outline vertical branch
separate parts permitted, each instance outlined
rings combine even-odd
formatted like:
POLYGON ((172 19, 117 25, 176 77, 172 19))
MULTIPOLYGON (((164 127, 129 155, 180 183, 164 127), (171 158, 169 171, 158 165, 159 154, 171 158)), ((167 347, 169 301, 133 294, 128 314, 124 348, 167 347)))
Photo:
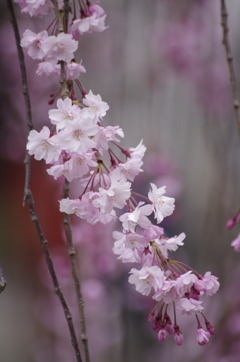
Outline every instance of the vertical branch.
POLYGON ((6 286, 7 285, 6 280, 4 276, 3 270, 0 264, 0 294, 3 292, 6 286))
MULTIPOLYGON (((85 361, 90 362, 90 357, 88 345, 88 340, 86 330, 86 326, 84 308, 84 304, 82 296, 79 275, 76 256, 76 252, 73 244, 72 237, 72 232, 71 228, 70 217, 68 214, 64 213, 64 221, 65 231, 68 247, 68 252, 70 259, 72 272, 75 288, 77 299, 78 308, 80 317, 81 327, 81 337, 84 347, 85 361)), ((58 31, 59 33, 65 30, 67 33, 68 25, 68 17, 70 9, 69 4, 69 0, 64 0, 64 13, 60 14, 58 7, 57 0, 52 0, 54 7, 55 14, 57 21, 58 31)), ((65 62, 61 60, 61 72, 60 83, 62 87, 61 97, 63 100, 68 97, 69 97, 71 84, 66 81, 65 62)), ((69 195, 70 186, 68 181, 66 179, 64 186, 63 198, 67 198, 69 195)))
MULTIPOLYGON (((84 303, 81 291, 77 262, 76 256, 76 252, 73 244, 72 237, 72 233, 70 221, 70 216, 64 212, 64 221, 65 231, 68 247, 68 253, 70 258, 71 266, 71 270, 74 282, 77 299, 78 308, 80 317, 81 325, 81 338, 83 343, 84 349, 85 358, 86 362, 90 362, 90 357, 88 345, 88 341, 86 329, 86 325, 84 309, 84 303)), ((67 198, 69 195, 69 182, 65 179, 63 198, 67 198)))
MULTIPOLYGON (((54 287, 54 291, 57 295, 63 308, 64 314, 68 324, 71 340, 75 353, 77 362, 83 362, 81 357, 71 314, 61 289, 59 283, 52 260, 50 252, 48 246, 48 242, 44 235, 34 207, 34 201, 30 187, 30 158, 27 152, 25 162, 26 171, 24 193, 24 204, 27 200, 29 208, 29 212, 31 219, 34 224, 42 246, 46 262, 52 281, 54 287)), ((21 72, 22 78, 23 95, 24 95, 26 109, 28 133, 32 130, 33 126, 32 121, 30 101, 24 56, 22 49, 20 45, 20 39, 18 27, 13 7, 11 0, 6 0, 10 18, 13 27, 17 48, 21 72)), ((0 287, 5 288, 6 283, 1 268, 0 271, 0 287)))
POLYGON ((221 23, 223 31, 223 38, 222 42, 225 48, 229 72, 230 82, 232 90, 233 104, 238 131, 239 137, 240 135, 240 114, 238 97, 237 92, 237 84, 236 79, 233 62, 233 58, 231 50, 230 43, 228 35, 229 31, 228 22, 228 15, 225 0, 220 0, 221 6, 221 23))

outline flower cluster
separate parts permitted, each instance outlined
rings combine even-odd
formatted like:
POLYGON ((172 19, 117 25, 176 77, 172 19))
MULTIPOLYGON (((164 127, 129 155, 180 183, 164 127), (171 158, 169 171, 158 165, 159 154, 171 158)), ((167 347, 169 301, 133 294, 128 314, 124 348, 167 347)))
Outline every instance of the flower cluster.
MULTIPOLYGON (((202 276, 181 262, 170 260, 168 254, 184 244, 185 233, 167 239, 161 226, 154 225, 149 217, 152 213, 158 225, 164 218, 172 214, 175 207, 173 198, 165 196, 166 186, 158 187, 151 182, 148 197, 138 194, 132 190, 132 183, 137 175, 142 171, 143 159, 146 149, 142 142, 135 148, 125 149, 119 145, 119 137, 124 138, 122 128, 103 125, 103 118, 110 106, 98 95, 94 95, 92 91, 85 92, 77 78, 81 71, 85 71, 82 65, 74 62, 74 53, 77 49, 79 36, 85 32, 102 31, 106 28, 104 22, 106 16, 102 8, 96 4, 91 4, 87 1, 86 7, 80 9, 80 19, 76 19, 75 5, 72 23, 67 34, 63 32, 49 36, 46 30, 36 34, 29 30, 25 31, 21 44, 33 59, 45 60, 38 67, 37 73, 41 75, 55 73, 60 74, 60 61, 64 68, 67 79, 75 80, 82 93, 82 100, 77 100, 72 81, 70 96, 57 101, 57 108, 49 110, 49 118, 52 125, 51 131, 46 125, 40 132, 32 130, 28 136, 27 150, 38 160, 44 159, 51 167, 46 171, 56 179, 63 176, 70 182, 76 178, 83 190, 77 199, 60 199, 60 211, 69 214, 74 214, 92 224, 99 222, 105 224, 117 218, 116 209, 122 209, 126 206, 127 210, 119 218, 123 228, 122 232, 114 231, 113 236, 115 240, 113 251, 124 263, 128 262, 141 264, 140 270, 132 268, 130 272, 129 283, 134 284, 138 292, 147 296, 154 290, 153 298, 158 303, 149 316, 154 330, 158 333, 159 340, 164 342, 167 333, 173 334, 177 345, 183 344, 183 337, 176 320, 176 310, 183 314, 196 314, 198 323, 197 340, 200 345, 207 344, 210 335, 215 331, 204 315, 202 303, 199 298, 203 295, 211 296, 219 289, 218 279, 209 272, 202 276), (199 320, 198 313, 203 316, 208 332, 203 330, 199 320), (173 304, 174 318, 173 322, 168 313, 169 304, 173 304), (122 158, 117 154, 116 149, 122 154, 122 158), (139 196, 143 201, 138 201, 139 196)), ((19 5, 31 15, 30 8, 36 5, 34 15, 40 16, 40 8, 48 5, 47 1, 31 1, 19 1, 19 5)))

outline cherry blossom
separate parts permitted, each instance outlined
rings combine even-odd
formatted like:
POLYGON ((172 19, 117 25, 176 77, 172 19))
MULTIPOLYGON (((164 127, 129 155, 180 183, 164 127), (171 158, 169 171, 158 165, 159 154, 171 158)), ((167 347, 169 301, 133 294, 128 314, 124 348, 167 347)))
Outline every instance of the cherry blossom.
POLYGON ((38 133, 36 130, 32 130, 29 134, 28 138, 27 149, 28 150, 30 155, 34 155, 34 159, 39 160, 43 159, 47 162, 45 163, 50 163, 58 160, 59 156, 61 152, 61 148, 59 144, 57 142, 56 136, 50 137, 50 130, 45 125, 42 130, 38 133))
POLYGON ((220 285, 218 281, 217 280, 218 278, 210 274, 212 273, 207 271, 202 279, 199 279, 195 282, 194 287, 198 290, 205 293, 207 296, 211 296, 215 294, 219 288, 220 285))
POLYGON ((158 223, 160 223, 163 219, 163 218, 172 214, 174 210, 175 206, 174 205, 174 198, 168 198, 170 197, 161 196, 166 193, 165 192, 166 186, 164 186, 158 189, 157 190, 157 186, 152 183, 150 184, 152 189, 148 194, 149 199, 152 201, 152 207, 156 218, 158 223))
POLYGON ((152 287, 155 291, 162 286, 163 283, 164 273, 160 268, 156 266, 151 266, 153 267, 144 267, 140 270, 138 270, 134 268, 131 269, 130 273, 132 274, 129 278, 129 283, 134 284, 135 284, 136 288, 137 291, 144 295, 149 295, 152 289, 152 287))
POLYGON ((74 120, 79 119, 81 111, 81 109, 76 105, 72 105, 72 100, 69 98, 65 98, 64 100, 60 99, 58 99, 57 104, 57 108, 59 109, 53 109, 48 112, 51 123, 56 125, 58 131, 66 127, 68 123, 74 120))
POLYGON ((42 46, 43 50, 45 53, 45 60, 49 61, 53 64, 57 64, 57 62, 62 60, 68 63, 74 58, 74 53, 77 49, 78 47, 78 43, 77 41, 73 39, 71 34, 60 33, 56 36, 53 35, 48 37, 45 41, 42 46))
POLYGON ((42 31, 41 32, 37 34, 27 29, 24 33, 20 44, 21 44, 22 47, 27 49, 28 51, 28 55, 33 59, 38 59, 42 60, 46 54, 46 53, 43 48, 43 45, 48 37, 48 34, 46 30, 42 31))
POLYGON ((88 117, 89 117, 95 120, 102 119, 106 114, 107 110, 109 110, 109 106, 106 102, 102 101, 102 99, 100 95, 94 95, 91 90, 90 90, 88 94, 87 93, 83 99, 83 101, 84 105, 88 107, 86 108, 84 108, 84 112, 86 112, 88 117))
POLYGON ((181 311, 182 314, 186 314, 191 315, 189 314, 194 314, 197 312, 201 312, 205 309, 202 306, 202 301, 198 301, 191 298, 190 299, 186 298, 181 298, 177 300, 176 307, 177 310, 181 311))
POLYGON ((208 343, 209 341, 210 333, 205 331, 201 328, 198 328, 196 334, 196 338, 199 345, 204 345, 208 343))
POLYGON ((240 251, 240 235, 239 233, 238 237, 231 242, 231 246, 233 246, 234 250, 238 252, 240 251))

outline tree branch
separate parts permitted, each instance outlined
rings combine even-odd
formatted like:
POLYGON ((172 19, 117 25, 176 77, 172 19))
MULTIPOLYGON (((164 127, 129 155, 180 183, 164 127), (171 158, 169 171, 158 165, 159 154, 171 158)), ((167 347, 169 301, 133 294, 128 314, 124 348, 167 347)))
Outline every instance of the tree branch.
POLYGON ((7 284, 4 276, 3 270, 0 264, 0 294, 3 292, 7 284))
POLYGON ((233 58, 231 50, 230 43, 228 35, 229 30, 228 25, 228 15, 225 0, 220 0, 221 6, 221 23, 223 31, 223 38, 222 42, 225 48, 226 53, 226 57, 228 65, 230 81, 232 92, 233 102, 233 106, 235 114, 236 123, 237 123, 239 137, 240 135, 240 117, 239 102, 237 92, 237 84, 236 79, 233 62, 233 58))
MULTIPOLYGON (((81 337, 84 347, 85 361, 90 362, 90 357, 88 345, 88 341, 86 329, 85 315, 84 310, 84 304, 81 291, 79 275, 75 249, 73 244, 70 217, 68 214, 64 213, 64 221, 65 231, 68 247, 68 252, 70 259, 72 272, 75 288, 77 299, 78 308, 80 317, 81 327, 81 337)), ((58 31, 59 33, 65 30, 67 33, 68 25, 68 17, 70 9, 69 4, 69 0, 64 0, 64 12, 62 18, 58 8, 57 0, 52 0, 54 7, 55 14, 57 21, 58 31)), ((61 74, 60 83, 62 87, 61 97, 63 100, 68 97, 69 97, 71 84, 66 81, 65 62, 61 60, 61 74)), ((67 198, 69 195, 70 186, 68 181, 65 179, 63 198, 67 198)))
MULTIPOLYGON (((84 349, 85 358, 86 362, 90 362, 90 357, 88 345, 88 340, 87 336, 85 316, 84 309, 84 303, 81 290, 79 275, 76 256, 76 252, 73 244, 72 237, 72 233, 70 219, 70 215, 64 213, 64 221, 65 231, 68 247, 68 253, 70 258, 71 266, 71 270, 74 282, 77 299, 78 308, 80 317, 81 325, 81 338, 83 343, 84 349)), ((67 198, 69 195, 69 182, 65 179, 63 198, 67 198)))
MULTIPOLYGON (((30 187, 30 158, 27 152, 26 154, 25 163, 26 170, 26 174, 24 192, 24 204, 27 200, 29 207, 29 212, 31 219, 34 224, 42 246, 46 262, 52 281, 54 287, 54 291, 58 296, 64 312, 68 325, 72 343, 76 356, 77 362, 83 362, 81 357, 74 327, 71 314, 59 284, 48 246, 48 242, 44 235, 34 207, 34 201, 30 187)), ((24 59, 24 55, 22 49, 20 45, 20 39, 18 27, 13 7, 11 0, 6 0, 9 12, 10 18, 13 28, 17 47, 19 60, 21 71, 22 79, 23 93, 25 101, 27 120, 28 133, 32 130, 33 126, 32 121, 30 101, 26 71, 24 59)), ((2 276, 0 269, 0 283, 2 276)))

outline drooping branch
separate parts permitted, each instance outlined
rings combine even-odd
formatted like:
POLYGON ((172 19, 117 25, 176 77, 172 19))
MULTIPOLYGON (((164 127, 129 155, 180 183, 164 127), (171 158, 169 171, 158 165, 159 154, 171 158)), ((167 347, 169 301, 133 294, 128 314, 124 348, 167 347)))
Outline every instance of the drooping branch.
MULTIPOLYGON (((64 221, 65 231, 68 247, 68 253, 70 258, 71 266, 71 270, 74 282, 77 299, 78 308, 80 317, 81 325, 81 338, 83 343, 84 349, 85 358, 86 362, 90 362, 90 357, 88 345, 88 340, 87 336, 85 316, 84 309, 84 303, 81 290, 78 268, 76 256, 76 252, 74 247, 72 237, 72 233, 70 219, 70 215, 64 213, 64 221)), ((65 179, 63 198, 69 197, 69 182, 65 179)))
POLYGON ((0 264, 0 294, 3 292, 6 286, 7 285, 6 280, 4 276, 3 270, 0 264))
MULTIPOLYGON (((81 339, 83 343, 84 349, 85 361, 90 362, 90 357, 88 345, 88 341, 86 329, 86 325, 84 309, 84 303, 81 291, 80 281, 75 249, 73 244, 70 217, 68 214, 64 213, 64 221, 65 231, 68 247, 68 253, 70 258, 72 275, 73 277, 75 288, 80 319, 81 325, 81 339)), ((58 5, 56 0, 52 0, 54 7, 55 15, 57 20, 58 28, 59 33, 64 31, 67 32, 68 26, 68 17, 70 9, 69 4, 69 0, 64 0, 64 12, 62 18, 58 9, 58 5)), ((71 84, 66 81, 65 62, 61 60, 61 72, 60 83, 62 87, 61 97, 63 100, 68 97, 69 97, 71 84)), ((66 179, 64 186, 63 198, 67 198, 69 196, 70 186, 68 181, 66 179)))
POLYGON ((229 31, 228 22, 228 15, 225 0, 220 0, 221 6, 221 23, 223 31, 223 37, 222 42, 225 48, 226 53, 226 57, 228 65, 230 81, 232 92, 233 101, 233 105, 238 131, 239 137, 240 135, 240 113, 238 96, 237 91, 237 84, 236 79, 233 62, 233 56, 231 50, 230 43, 228 35, 229 31))
MULTIPOLYGON (((50 252, 48 246, 48 242, 44 235, 34 207, 34 201, 30 187, 30 158, 27 152, 26 154, 25 163, 26 171, 24 193, 24 204, 27 200, 29 207, 29 212, 31 219, 34 224, 42 246, 46 262, 52 281, 54 287, 54 291, 57 295, 63 308, 64 314, 67 321, 71 338, 72 343, 75 353, 77 362, 82 362, 82 360, 76 336, 76 334, 71 314, 61 289, 59 283, 52 260, 50 252)), ((25 101, 28 133, 32 130, 33 126, 32 121, 30 99, 25 65, 24 56, 22 49, 20 45, 20 38, 17 21, 15 15, 12 2, 11 0, 6 0, 9 12, 10 18, 13 28, 17 47, 20 66, 21 70, 22 80, 23 93, 25 101)), ((5 281, 0 269, 0 282, 5 281)))

